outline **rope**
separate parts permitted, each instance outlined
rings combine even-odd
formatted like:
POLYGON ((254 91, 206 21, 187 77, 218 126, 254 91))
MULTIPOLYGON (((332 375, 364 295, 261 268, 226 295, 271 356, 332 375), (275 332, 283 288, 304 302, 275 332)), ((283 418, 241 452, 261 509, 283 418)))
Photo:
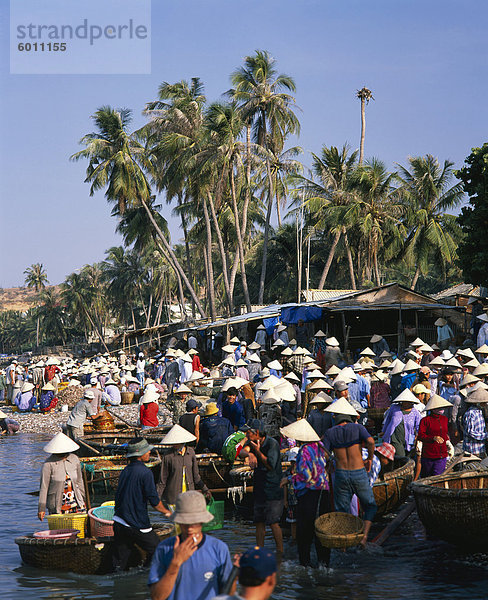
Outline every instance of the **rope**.
POLYGON ((215 465, 214 461, 210 460, 210 465, 211 463, 215 471, 219 477, 224 483, 227 487, 231 487, 229 485, 221 475, 217 469, 215 465))

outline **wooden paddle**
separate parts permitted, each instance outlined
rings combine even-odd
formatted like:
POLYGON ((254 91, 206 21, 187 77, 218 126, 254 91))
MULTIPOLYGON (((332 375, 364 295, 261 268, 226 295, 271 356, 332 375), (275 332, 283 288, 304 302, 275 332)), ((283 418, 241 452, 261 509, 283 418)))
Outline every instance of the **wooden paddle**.
POLYGON ((394 532, 409 516, 413 511, 415 507, 415 502, 416 501, 412 500, 407 503, 397 515, 371 542, 377 545, 381 546, 394 532))

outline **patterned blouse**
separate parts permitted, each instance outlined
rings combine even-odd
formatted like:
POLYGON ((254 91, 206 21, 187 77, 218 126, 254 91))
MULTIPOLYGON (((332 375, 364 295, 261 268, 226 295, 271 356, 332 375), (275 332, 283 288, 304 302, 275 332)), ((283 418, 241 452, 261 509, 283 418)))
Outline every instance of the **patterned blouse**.
POLYGON ((322 442, 311 442, 303 445, 298 453, 296 463, 296 472, 293 476, 293 483, 298 497, 302 495, 309 490, 329 490, 326 466, 326 453, 325 448, 322 442))

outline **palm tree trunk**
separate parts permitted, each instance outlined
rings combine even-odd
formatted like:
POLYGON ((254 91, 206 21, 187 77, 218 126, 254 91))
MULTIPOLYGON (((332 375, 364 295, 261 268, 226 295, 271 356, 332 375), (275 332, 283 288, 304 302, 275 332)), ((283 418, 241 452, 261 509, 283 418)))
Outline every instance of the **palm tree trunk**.
POLYGON ((355 290, 357 289, 355 280, 353 260, 347 234, 345 228, 343 228, 343 232, 346 251, 348 261, 349 269, 351 284, 352 289, 355 290))
POLYGON ((237 239, 239 259, 241 272, 242 283, 245 301, 248 312, 251 312, 251 306, 247 281, 245 266, 244 254, 243 239, 242 239, 236 195, 233 165, 230 165, 230 176, 231 192, 233 207, 237 239))
POLYGON ((145 201, 141 197, 141 202, 146 211, 151 222, 154 227, 157 234, 163 243, 163 245, 172 260, 172 265, 179 273, 198 309, 203 319, 207 317, 206 313, 203 308, 194 289, 183 270, 174 252, 158 225, 145 201))
POLYGON ((230 289, 229 280, 227 261, 222 235, 216 213, 215 207, 211 193, 208 191, 208 198, 215 230, 216 231, 218 244, 222 262, 222 267, 224 286, 226 294, 229 311, 229 315, 232 315, 234 311, 233 301, 233 297, 230 289))
POLYGON ((376 250, 373 255, 374 266, 376 281, 378 287, 381 286, 380 276, 378 262, 378 258, 376 250))
POLYGON ((361 97, 361 129, 360 148, 359 165, 363 164, 364 154, 365 129, 366 126, 365 115, 365 99, 361 97))
POLYGON ((420 274, 420 267, 421 266, 417 265, 416 269, 411 285, 410 289, 413 290, 415 290, 420 274))
MULTIPOLYGON (((187 266, 189 280, 193 282, 193 273, 191 263, 191 256, 189 244, 188 239, 188 235, 186 218, 183 212, 181 214, 182 229, 183 227, 185 246, 185 250, 187 266)), ((195 318, 195 303, 192 298, 191 303, 192 317, 195 318)))
POLYGON ((262 305, 264 300, 264 289, 266 276, 268 243, 270 224, 272 205, 272 186, 271 173, 269 159, 266 159, 266 165, 269 185, 268 190, 268 205, 266 215, 263 243, 263 251, 261 271, 259 289, 258 304, 262 305))
POLYGON ((39 316, 37 316, 36 334, 36 348, 40 347, 39 346, 39 331, 40 323, 39 316))
POLYGON ((277 193, 276 195, 276 207, 278 223, 278 226, 281 227, 282 223, 281 216, 280 199, 277 193))
POLYGON ((330 249, 328 257, 325 265, 318 285, 318 289, 321 290, 323 289, 328 273, 330 269, 339 240, 341 235, 341 230, 335 234, 335 236, 332 245, 330 249))
POLYGON ((214 277, 212 255, 212 232, 206 199, 202 198, 202 203, 205 222, 207 237, 207 245, 206 249, 208 268, 208 278, 207 283, 209 303, 210 312, 212 321, 216 320, 215 298, 214 277))
POLYGON ((180 307, 181 316, 186 319, 186 311, 184 295, 183 290, 182 281, 178 270, 174 264, 170 256, 156 239, 156 244, 159 250, 164 257, 173 269, 177 280, 178 291, 178 295, 180 307))

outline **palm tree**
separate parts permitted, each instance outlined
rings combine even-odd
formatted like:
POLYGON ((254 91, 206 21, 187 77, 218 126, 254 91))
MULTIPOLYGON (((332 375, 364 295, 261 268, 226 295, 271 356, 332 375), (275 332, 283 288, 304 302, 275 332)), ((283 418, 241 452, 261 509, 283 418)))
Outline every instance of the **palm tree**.
POLYGON ((53 344, 59 341, 64 344, 66 340, 66 315, 58 293, 53 288, 42 291, 40 298, 42 303, 38 309, 38 315, 40 319, 40 327, 43 337, 50 339, 53 344))
MULTIPOLYGON (((245 57, 243 66, 236 70, 230 77, 234 88, 228 92, 238 104, 242 114, 243 121, 252 127, 255 141, 268 152, 273 148, 276 154, 283 151, 285 139, 290 134, 299 134, 300 126, 298 119, 292 109, 295 102, 294 97, 282 90, 295 92, 296 88, 294 80, 289 76, 282 74, 277 75, 274 58, 266 51, 257 50, 254 55, 245 57)), ((267 252, 273 197, 272 190, 271 157, 268 153, 265 160, 268 179, 268 202, 264 232, 262 266, 259 287, 258 303, 262 305, 266 276, 267 252)))
POLYGON ((368 105, 370 100, 375 100, 370 89, 364 87, 356 91, 356 96, 361 102, 361 127, 360 150, 359 162, 360 166, 363 162, 364 156, 364 150, 365 130, 366 126, 365 111, 365 107, 367 103, 368 105))
POLYGON ((313 160, 312 169, 313 177, 297 176, 298 190, 304 194, 312 225, 316 231, 324 231, 333 235, 327 258, 318 285, 318 289, 323 289, 333 261, 341 236, 343 237, 348 261, 352 289, 356 289, 353 260, 347 234, 348 224, 344 219, 344 215, 354 198, 353 181, 354 174, 357 167, 357 150, 349 154, 349 148, 346 144, 340 149, 334 146, 328 147, 324 145, 320 155, 312 154, 313 160))
POLYGON ((350 223, 352 227, 357 228, 361 242, 365 250, 368 280, 373 269, 377 286, 381 285, 378 259, 380 251, 384 252, 389 259, 400 248, 406 232, 401 219, 403 212, 403 207, 399 200, 399 196, 392 183, 396 180, 396 173, 389 173, 383 163, 377 159, 373 158, 355 172, 352 184, 355 192, 352 203, 344 214, 344 220, 350 223))
POLYGON ((88 159, 89 163, 87 169, 85 182, 90 183, 90 195, 101 189, 106 188, 105 195, 108 201, 114 204, 113 214, 122 215, 127 207, 142 206, 146 211, 151 222, 165 249, 171 257, 174 266, 178 271, 203 317, 206 315, 195 291, 181 266, 168 241, 161 230, 150 209, 151 191, 146 175, 153 172, 153 166, 148 155, 147 148, 139 141, 138 136, 129 134, 127 130, 131 120, 131 111, 127 109, 115 110, 105 105, 97 111, 93 117, 98 130, 83 137, 80 143, 86 145, 85 149, 71 156, 71 160, 88 159))
MULTIPOLYGON (((42 263, 33 264, 24 271, 25 279, 25 283, 28 288, 34 288, 38 295, 45 287, 46 283, 50 283, 48 281, 47 275, 43 267, 42 263)), ((39 317, 37 318, 36 337, 36 347, 40 346, 39 345, 39 317)))
POLYGON ((415 272, 411 285, 411 290, 415 289, 420 273, 425 272, 430 254, 435 253, 444 265, 454 261, 457 245, 453 236, 452 219, 447 218, 446 211, 459 206, 463 197, 463 187, 461 182, 451 186, 453 175, 453 163, 446 159, 442 167, 437 159, 430 154, 423 157, 409 157, 409 169, 399 165, 401 186, 400 190, 403 195, 407 212, 406 223, 408 234, 405 244, 404 255, 415 264, 415 272))

